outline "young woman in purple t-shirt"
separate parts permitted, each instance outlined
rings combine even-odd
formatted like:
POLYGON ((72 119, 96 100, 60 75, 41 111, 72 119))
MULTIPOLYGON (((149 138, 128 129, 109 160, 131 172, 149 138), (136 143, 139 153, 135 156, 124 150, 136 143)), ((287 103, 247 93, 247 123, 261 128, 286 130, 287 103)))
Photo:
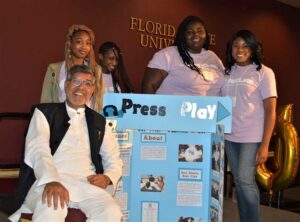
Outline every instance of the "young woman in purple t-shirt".
POLYGON ((226 80, 221 92, 223 96, 231 96, 233 103, 233 108, 232 115, 233 119, 232 128, 232 134, 225 136, 225 148, 234 179, 238 204, 240 218, 241 222, 259 222, 259 203, 260 205, 259 191, 255 180, 256 166, 263 163, 267 160, 269 144, 275 123, 276 113, 276 102, 277 98, 276 83, 274 73, 271 69, 262 64, 262 52, 260 44, 258 43, 254 34, 248 30, 240 30, 233 35, 229 41, 227 47, 227 53, 225 73, 227 74, 226 80))
POLYGON ((142 86, 142 92, 150 94, 184 95, 207 96, 220 96, 221 87, 224 83, 224 68, 222 62, 214 52, 208 49, 209 45, 209 37, 207 29, 203 21, 198 16, 187 16, 181 23, 178 28, 173 46, 167 47, 156 52, 145 70, 142 86))

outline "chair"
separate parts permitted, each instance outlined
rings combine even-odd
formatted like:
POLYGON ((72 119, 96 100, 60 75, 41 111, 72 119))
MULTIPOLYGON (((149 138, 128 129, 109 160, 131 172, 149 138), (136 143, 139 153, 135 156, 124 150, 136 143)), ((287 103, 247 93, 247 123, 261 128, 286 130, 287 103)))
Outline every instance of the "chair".
POLYGON ((19 172, 19 165, 21 158, 21 144, 25 143, 23 142, 24 135, 24 129, 28 122, 30 114, 28 113, 5 112, 0 114, 0 121, 1 125, 0 134, 1 138, 0 159, 0 179, 11 178, 18 178, 19 172), (21 135, 22 140, 16 140, 17 137, 18 139, 21 135))
MULTIPOLYGON (((7 192, 14 192, 16 188, 17 183, 15 181, 14 186, 10 187, 12 183, 7 181, 13 179, 17 181, 19 176, 19 168, 21 160, 22 147, 24 143, 24 133, 29 121, 30 117, 30 113, 6 112, 0 114, 0 121, 1 125, 0 132, 1 139, 0 156, 0 179, 5 182, 1 182, 1 188, 7 192), (5 180, 7 180, 6 184, 5 180)), ((69 207, 66 222, 85 222, 87 218, 83 212, 77 209, 70 209, 69 207)), ((32 214, 24 214, 24 212, 21 216, 20 222, 30 222, 32 218, 32 214)), ((12 209, 7 213, 11 213, 16 209, 12 209)))
MULTIPOLYGON (((69 208, 68 211, 67 218, 66 216, 65 222, 85 222, 87 218, 86 217, 84 213, 78 209, 73 209, 69 208)), ((32 216, 32 214, 24 214, 24 212, 21 216, 20 222, 31 222, 32 216)))

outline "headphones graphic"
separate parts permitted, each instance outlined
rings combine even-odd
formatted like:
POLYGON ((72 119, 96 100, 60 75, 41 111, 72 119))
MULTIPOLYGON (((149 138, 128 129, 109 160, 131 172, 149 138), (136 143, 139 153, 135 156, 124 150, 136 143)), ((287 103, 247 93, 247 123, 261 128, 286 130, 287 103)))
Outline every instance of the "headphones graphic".
POLYGON ((119 114, 119 113, 116 106, 112 105, 108 105, 104 107, 103 110, 103 114, 105 117, 118 116, 119 114))

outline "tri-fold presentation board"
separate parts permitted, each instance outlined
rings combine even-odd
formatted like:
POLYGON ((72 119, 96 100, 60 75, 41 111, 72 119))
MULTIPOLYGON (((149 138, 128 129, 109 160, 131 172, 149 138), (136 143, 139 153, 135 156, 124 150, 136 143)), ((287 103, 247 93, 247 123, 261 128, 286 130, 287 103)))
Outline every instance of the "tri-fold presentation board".
POLYGON ((223 188, 224 162, 224 133, 231 133, 231 119, 232 103, 230 98, 222 97, 179 96, 132 94, 121 94, 105 93, 103 113, 119 141, 121 157, 124 164, 122 178, 119 183, 115 194, 115 198, 121 207, 126 222, 193 222, 205 222, 209 221, 222 222, 223 188))

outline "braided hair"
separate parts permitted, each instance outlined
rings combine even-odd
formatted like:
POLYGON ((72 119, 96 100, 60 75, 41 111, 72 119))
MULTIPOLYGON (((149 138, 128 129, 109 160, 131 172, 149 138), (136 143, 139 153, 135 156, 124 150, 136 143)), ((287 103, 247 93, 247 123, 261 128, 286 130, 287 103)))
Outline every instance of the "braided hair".
POLYGON ((206 37, 205 41, 202 47, 202 48, 207 49, 208 49, 209 45, 209 39, 208 32, 203 21, 199 17, 195 16, 187 16, 181 23, 178 28, 176 36, 174 42, 173 46, 177 46, 178 51, 182 59, 184 64, 189 68, 197 72, 201 75, 201 69, 196 66, 193 59, 188 52, 188 50, 185 37, 185 33, 188 26, 193 23, 201 23, 205 29, 206 37))
POLYGON ((114 42, 111 42, 107 41, 109 42, 104 42, 99 48, 98 53, 103 55, 103 56, 110 50, 112 50, 115 56, 116 56, 118 60, 118 64, 116 68, 111 74, 112 74, 112 78, 114 90, 114 92, 119 93, 119 91, 117 85, 121 88, 121 92, 131 93, 133 92, 133 88, 130 81, 126 71, 125 66, 123 60, 122 53, 120 49, 114 42))

